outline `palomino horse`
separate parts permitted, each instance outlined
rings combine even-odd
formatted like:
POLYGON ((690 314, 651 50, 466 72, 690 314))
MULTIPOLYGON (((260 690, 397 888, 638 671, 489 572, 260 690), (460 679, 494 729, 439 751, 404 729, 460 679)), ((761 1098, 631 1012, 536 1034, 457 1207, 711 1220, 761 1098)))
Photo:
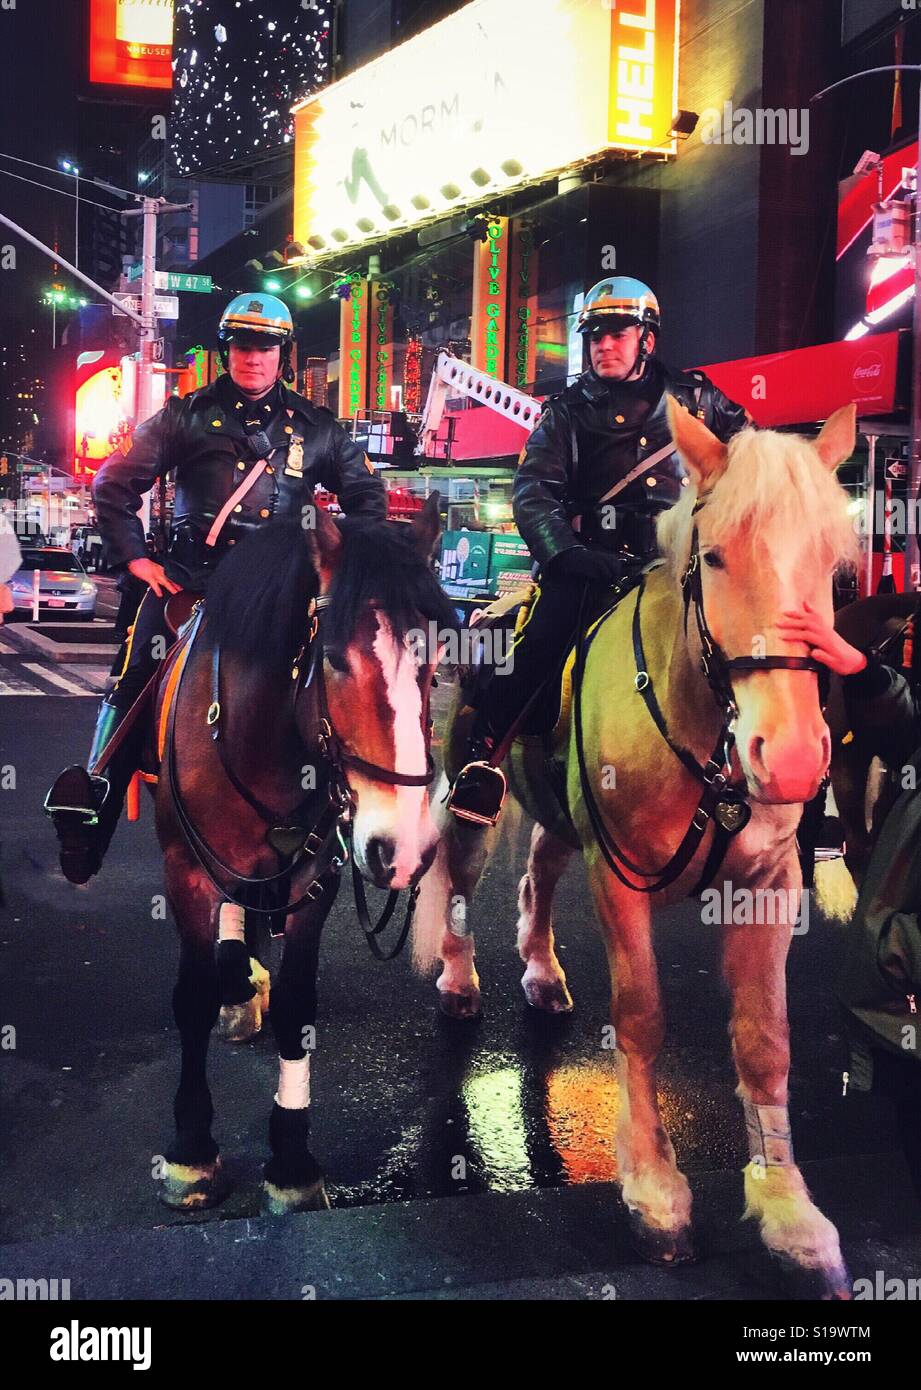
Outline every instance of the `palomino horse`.
POLYGON ((212 1107, 206 1076, 207 1043, 222 1004, 235 1006, 251 999, 249 918, 267 902, 285 921, 283 957, 272 997, 271 1018, 279 1050, 279 1082, 269 1126, 271 1157, 264 1170, 270 1209, 277 1212, 326 1205, 322 1174, 309 1146, 309 1078, 320 932, 337 894, 345 853, 342 827, 347 826, 354 861, 364 879, 383 889, 413 888, 434 858, 437 837, 427 801, 431 775, 429 701, 434 668, 408 640, 408 633, 433 620, 445 629, 456 624, 454 612, 429 565, 439 528, 437 494, 412 525, 345 520, 339 528, 321 509, 311 509, 315 528, 288 521, 255 533, 224 558, 196 620, 195 633, 162 685, 157 721, 162 755, 155 809, 169 899, 182 945, 173 1005, 181 1040, 182 1068, 175 1104, 176 1134, 160 1173, 162 1200, 183 1208, 211 1205, 225 1193, 217 1144, 211 1135, 212 1107))
MULTIPOLYGON (((660 1115, 654 1069, 666 1028, 652 942, 651 910, 698 892, 702 875, 714 872, 710 848, 722 823, 725 854, 715 882, 783 906, 778 925, 743 925, 753 917, 731 911, 721 923, 724 969, 731 996, 731 1037, 753 1160, 744 1172, 748 1214, 757 1217, 767 1246, 800 1276, 796 1283, 830 1296, 845 1296, 848 1282, 835 1229, 814 1205, 793 1158, 787 1109, 789 1049, 785 996, 785 963, 802 887, 795 835, 803 803, 816 795, 829 763, 829 737, 820 705, 816 663, 777 638, 778 615, 805 600, 831 618, 834 567, 852 556, 857 541, 834 470, 854 450, 855 410, 848 407, 831 417, 815 444, 796 437, 746 429, 726 448, 698 421, 671 401, 670 427, 691 481, 682 500, 659 521, 659 541, 665 560, 594 629, 582 677, 581 741, 575 717, 559 721, 553 751, 561 776, 548 778, 545 750, 528 752, 528 739, 514 744, 508 766, 512 791, 536 823, 519 892, 518 947, 526 968, 522 982, 529 1004, 556 1013, 573 1007, 555 948, 551 899, 573 848, 581 848, 609 962, 620 1087, 617 1145, 623 1197, 640 1253, 661 1263, 691 1257, 691 1194, 660 1115)), ((443 961, 438 985, 444 1010, 458 1017, 478 1012, 479 990, 467 910, 489 846, 480 826, 452 819, 444 825, 436 863, 421 884, 413 953, 420 968, 443 961)), ((458 757, 452 732, 449 764, 458 757)))

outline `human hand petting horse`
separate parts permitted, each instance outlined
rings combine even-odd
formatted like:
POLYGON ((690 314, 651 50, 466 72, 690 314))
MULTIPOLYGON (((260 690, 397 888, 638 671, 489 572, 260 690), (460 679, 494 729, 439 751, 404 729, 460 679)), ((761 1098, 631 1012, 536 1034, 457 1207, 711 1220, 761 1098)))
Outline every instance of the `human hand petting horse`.
POLYGON ((311 507, 313 526, 285 521, 253 533, 224 559, 158 697, 160 775, 156 799, 157 831, 164 856, 166 889, 180 935, 180 965, 172 1003, 182 1045, 182 1071, 175 1102, 176 1134, 159 1172, 162 1200, 183 1209, 213 1205, 225 1193, 206 1072, 208 1039, 221 1009, 244 1010, 254 1005, 251 957, 257 954, 256 919, 284 922, 284 951, 272 996, 271 1019, 279 1051, 279 1082, 268 1130, 272 1154, 264 1172, 269 1209, 276 1213, 327 1205, 321 1170, 309 1147, 310 1051, 316 1016, 316 980, 321 929, 336 898, 345 857, 344 829, 361 874, 374 885, 391 889, 414 886, 435 855, 436 831, 429 812, 430 752, 429 696, 438 652, 411 639, 413 632, 455 627, 456 617, 430 566, 439 530, 438 495, 434 494, 411 526, 346 518, 339 529, 324 510, 311 507))
MULTIPOLYGON (((847 1298, 849 1286, 835 1229, 814 1205, 793 1156, 788 1110, 789 1034, 786 1011, 785 964, 802 883, 795 837, 803 803, 816 795, 828 767, 831 744, 820 701, 818 660, 808 654, 807 630, 823 636, 832 616, 832 575, 837 565, 854 557, 857 542, 834 471, 854 449, 856 413, 852 405, 832 415, 816 441, 748 428, 724 446, 702 423, 670 401, 669 426, 691 481, 682 500, 658 520, 662 563, 591 629, 572 701, 577 717, 560 716, 550 751, 559 775, 548 778, 546 749, 524 741, 514 744, 506 764, 510 789, 536 823, 518 899, 518 941, 527 1003, 552 1013, 573 1006, 554 942, 552 895, 573 849, 582 850, 609 964, 620 1088, 617 1146, 622 1192, 636 1246, 646 1258, 669 1265, 692 1257, 691 1196, 660 1114, 655 1067, 666 1031, 652 938, 652 910, 699 894, 714 880, 722 903, 742 897, 769 905, 767 920, 738 910, 701 919, 718 922, 731 1004, 730 1033, 752 1158, 745 1172, 746 1215, 758 1219, 763 1241, 794 1279, 797 1293, 847 1298), (807 604, 799 626, 784 615, 807 604)), ((438 987, 444 1011, 464 1018, 480 1010, 469 904, 490 848, 489 831, 448 816, 434 865, 421 884, 413 952, 420 968, 442 961, 438 987)))

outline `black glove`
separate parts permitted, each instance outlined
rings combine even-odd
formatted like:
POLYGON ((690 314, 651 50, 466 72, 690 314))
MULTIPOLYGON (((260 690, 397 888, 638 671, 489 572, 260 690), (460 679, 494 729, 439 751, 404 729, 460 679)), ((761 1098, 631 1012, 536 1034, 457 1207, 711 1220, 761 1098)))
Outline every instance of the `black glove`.
POLYGON ((550 573, 555 577, 560 576, 607 585, 613 585, 619 582, 623 573, 623 566, 620 557, 600 550, 579 545, 559 553, 550 563, 550 573))

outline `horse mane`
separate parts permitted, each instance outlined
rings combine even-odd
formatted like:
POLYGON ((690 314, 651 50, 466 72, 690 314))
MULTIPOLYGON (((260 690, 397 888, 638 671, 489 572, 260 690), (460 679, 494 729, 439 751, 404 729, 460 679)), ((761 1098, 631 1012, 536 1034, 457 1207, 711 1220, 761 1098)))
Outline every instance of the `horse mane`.
MULTIPOLYGON (((790 553, 791 545, 809 546, 828 567, 856 561, 860 550, 853 522, 846 509, 847 495, 834 474, 823 465, 810 441, 801 436, 748 428, 729 441, 727 466, 706 497, 710 534, 715 544, 727 543, 743 528, 766 556, 782 557, 790 553)), ((689 559, 693 508, 699 497, 692 483, 674 507, 662 513, 657 522, 658 545, 677 577, 683 572, 689 559)))
MULTIPOLYGON (((319 593, 319 579, 313 567, 307 536, 299 519, 279 521, 253 531, 224 556, 208 586, 203 640, 209 646, 217 645, 267 673, 282 673, 290 666, 307 635, 307 612, 310 599, 319 593)), ((361 614, 373 604, 384 610, 396 640, 401 642, 420 619, 435 621, 441 630, 457 628, 456 612, 426 560, 419 554, 408 525, 345 517, 336 519, 344 541, 330 588, 330 602, 323 619, 325 643, 343 649, 352 640, 361 614)))

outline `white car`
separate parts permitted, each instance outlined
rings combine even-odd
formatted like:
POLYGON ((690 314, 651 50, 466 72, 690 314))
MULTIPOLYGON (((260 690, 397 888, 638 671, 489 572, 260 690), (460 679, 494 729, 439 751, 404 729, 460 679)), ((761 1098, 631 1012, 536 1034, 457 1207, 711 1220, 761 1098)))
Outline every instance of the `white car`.
POLYGON ((44 547, 40 548, 23 548, 21 566, 10 579, 9 586, 13 599, 13 615, 31 615, 33 608, 34 571, 39 570, 39 617, 51 619, 73 613, 83 618, 92 619, 96 614, 97 590, 77 558, 68 549, 44 547))

